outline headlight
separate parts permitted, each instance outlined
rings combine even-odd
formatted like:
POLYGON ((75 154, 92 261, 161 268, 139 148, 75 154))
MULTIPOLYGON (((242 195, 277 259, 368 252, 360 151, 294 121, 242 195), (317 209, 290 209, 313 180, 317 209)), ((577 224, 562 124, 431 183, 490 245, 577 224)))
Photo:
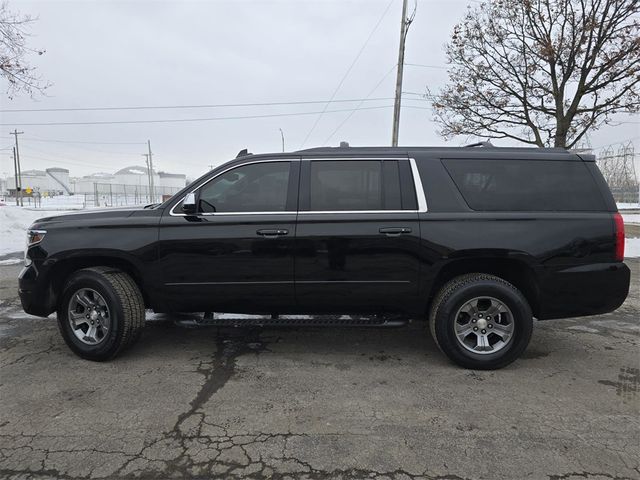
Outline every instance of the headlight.
POLYGON ((28 235, 27 248, 28 248, 41 242, 44 238, 47 232, 44 230, 28 230, 28 235))
POLYGON ((24 258, 25 266, 29 266, 32 262, 28 255, 28 249, 33 246, 41 242, 44 238, 47 232, 43 230, 31 230, 31 229, 27 231, 27 244, 25 250, 24 258))

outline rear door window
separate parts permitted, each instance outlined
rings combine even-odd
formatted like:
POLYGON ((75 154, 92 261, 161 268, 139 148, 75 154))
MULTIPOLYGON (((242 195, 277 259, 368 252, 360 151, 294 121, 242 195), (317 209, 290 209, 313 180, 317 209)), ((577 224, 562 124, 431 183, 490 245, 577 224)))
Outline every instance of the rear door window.
POLYGON ((606 207, 597 185, 584 163, 580 161, 506 160, 464 159, 444 159, 443 163, 460 192, 471 209, 482 211, 605 211, 606 207))
POLYGON ((382 171, 382 162, 377 160, 369 161, 360 160, 354 161, 345 160, 331 161, 321 160, 323 161, 312 161, 310 167, 310 211, 347 211, 384 210, 382 171))

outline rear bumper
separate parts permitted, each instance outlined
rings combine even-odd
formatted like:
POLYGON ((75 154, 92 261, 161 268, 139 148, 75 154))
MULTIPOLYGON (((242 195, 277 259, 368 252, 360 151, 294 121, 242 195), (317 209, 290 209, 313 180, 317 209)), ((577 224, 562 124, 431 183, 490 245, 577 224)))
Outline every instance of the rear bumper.
POLYGON ((33 264, 23 268, 18 278, 19 288, 19 295, 23 309, 26 313, 37 316, 45 317, 52 313, 55 309, 55 304, 50 286, 41 277, 33 264))
POLYGON ((539 310, 538 317, 541 320, 595 315, 612 312, 622 305, 628 295, 630 282, 630 269, 623 263, 601 263, 561 269, 563 268, 546 269, 540 278, 539 310))

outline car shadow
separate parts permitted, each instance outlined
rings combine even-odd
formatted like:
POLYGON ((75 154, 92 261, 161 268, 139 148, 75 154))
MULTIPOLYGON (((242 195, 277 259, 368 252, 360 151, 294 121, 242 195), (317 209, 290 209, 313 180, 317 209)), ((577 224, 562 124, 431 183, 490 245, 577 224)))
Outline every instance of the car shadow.
POLYGON ((187 351, 193 356, 213 356, 222 349, 230 347, 240 355, 244 353, 295 355, 307 354, 317 360, 316 355, 361 357, 367 360, 405 362, 424 361, 426 357, 443 364, 449 363, 432 340, 424 322, 406 320, 406 324, 398 327, 398 316, 393 316, 393 326, 260 326, 253 325, 225 326, 199 323, 197 314, 153 314, 148 316, 142 339, 132 348, 121 356, 131 358, 142 356, 151 356, 160 351, 168 351, 175 355, 187 351))

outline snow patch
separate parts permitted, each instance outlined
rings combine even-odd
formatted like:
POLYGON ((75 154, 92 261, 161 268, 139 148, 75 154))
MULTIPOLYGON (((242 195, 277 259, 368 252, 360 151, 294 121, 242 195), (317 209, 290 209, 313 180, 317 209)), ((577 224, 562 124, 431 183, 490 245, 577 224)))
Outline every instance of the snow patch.
POLYGON ((622 214, 623 218, 625 224, 640 224, 640 214, 622 214))
POLYGON ((640 203, 617 203, 617 206, 619 210, 630 209, 640 209, 640 203))
POLYGON ((0 266, 9 265, 13 265, 21 263, 24 260, 21 258, 9 258, 11 259, 0 260, 0 266))
POLYGON ((625 238, 625 257, 630 258, 635 258, 640 257, 640 238, 625 238))
POLYGON ((0 208, 0 255, 24 251, 26 244, 26 231, 30 225, 40 218, 58 215, 68 212, 60 211, 32 210, 15 206, 5 206, 0 208))

